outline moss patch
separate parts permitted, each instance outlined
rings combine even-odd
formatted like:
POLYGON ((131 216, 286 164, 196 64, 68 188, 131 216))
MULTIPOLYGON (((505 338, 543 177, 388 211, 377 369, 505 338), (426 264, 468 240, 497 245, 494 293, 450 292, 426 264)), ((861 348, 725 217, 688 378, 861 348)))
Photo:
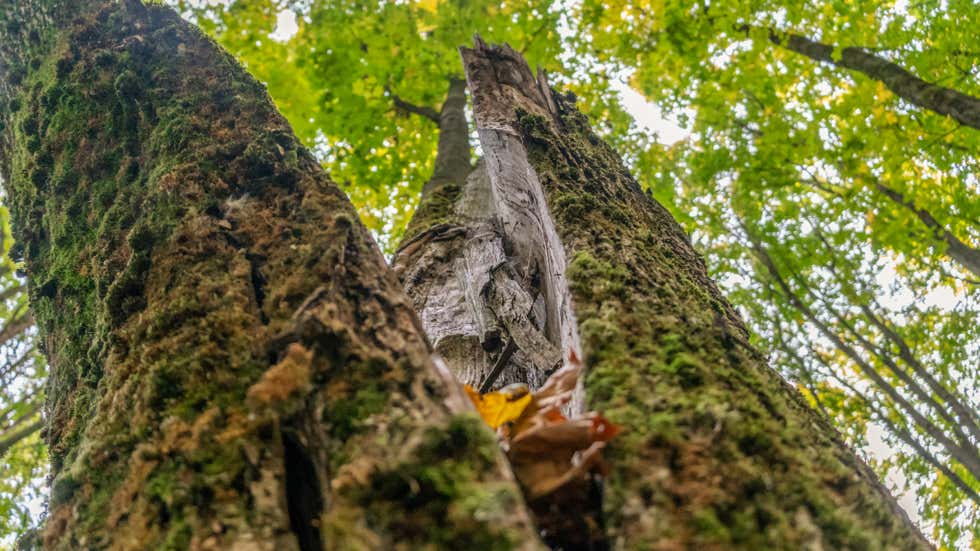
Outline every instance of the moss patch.
POLYGON ((800 549, 807 545, 856 549, 914 549, 924 545, 871 473, 841 442, 830 424, 807 407, 801 397, 766 366, 763 356, 748 345, 746 328, 706 274, 705 265, 669 213, 640 189, 613 151, 596 136, 568 98, 557 96, 558 122, 519 112, 518 120, 533 168, 537 171, 570 260, 567 272, 588 367, 585 384, 589 409, 599 409, 626 430, 609 445, 610 474, 604 499, 611 540, 635 549, 800 549))

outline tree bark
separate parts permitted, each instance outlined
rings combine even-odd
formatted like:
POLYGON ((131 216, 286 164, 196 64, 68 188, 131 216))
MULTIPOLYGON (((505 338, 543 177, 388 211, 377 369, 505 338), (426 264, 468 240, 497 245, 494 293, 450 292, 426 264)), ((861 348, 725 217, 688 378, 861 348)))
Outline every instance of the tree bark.
MULTIPOLYGON (((5 123, 0 162, 27 271, 35 318, 50 370, 47 437, 52 457, 53 486, 43 546, 54 549, 245 549, 534 548, 539 541, 496 444, 431 355, 409 303, 351 208, 275 110, 261 86, 202 35, 165 8, 105 0, 76 5, 58 0, 0 1, 0 105, 5 123)), ((511 49, 479 46, 463 52, 487 168, 460 182, 460 162, 447 175, 468 207, 457 212, 448 199, 429 213, 500 225, 484 248, 477 234, 460 241, 461 259, 484 283, 456 282, 475 328, 464 335, 484 348, 494 335, 523 346, 525 371, 541 377, 572 350, 589 362, 584 401, 627 428, 613 444, 604 505, 611 544, 623 548, 918 548, 928 546, 867 469, 745 342, 746 330, 705 273, 703 264, 667 211, 644 195, 612 151, 595 136, 568 99, 554 94, 511 49)), ((455 237, 426 223, 416 246, 455 237)))
POLYGON ((510 265, 536 266, 547 283, 540 291, 556 309, 546 309, 544 336, 561 351, 574 350, 587 360, 583 407, 600 410, 626 430, 610 443, 604 505, 608 544, 619 549, 802 549, 806 548, 921 549, 930 547, 868 468, 840 439, 836 431, 766 364, 764 357, 749 345, 743 323, 712 282, 685 234, 665 209, 643 193, 614 152, 594 134, 569 97, 553 93, 542 76, 535 77, 521 57, 509 47, 490 47, 478 41, 475 48, 462 51, 495 210, 518 206, 513 235, 505 223, 504 237, 537 234, 542 238, 504 248, 510 265), (514 259, 534 259, 534 265, 514 259))
POLYGON ((518 214, 499 201, 499 191, 493 185, 484 160, 472 167, 470 159, 469 128, 465 115, 466 81, 452 79, 447 99, 440 112, 439 145, 433 176, 423 187, 419 206, 396 253, 393 264, 415 306, 428 336, 436 350, 462 382, 487 390, 513 383, 526 383, 537 388, 561 362, 560 343, 549 340, 546 335, 547 306, 537 260, 514 253, 515 244, 526 238, 516 226, 518 214))
POLYGON ((279 550, 433 548, 533 548, 538 545, 518 489, 493 438, 443 368, 433 361, 411 306, 348 202, 275 110, 264 89, 206 37, 163 7, 105 0, 77 4, 52 0, 0 0, 0 106, 5 124, 0 159, 41 342, 50 365, 47 413, 53 484, 42 545, 50 549, 208 549, 279 550))

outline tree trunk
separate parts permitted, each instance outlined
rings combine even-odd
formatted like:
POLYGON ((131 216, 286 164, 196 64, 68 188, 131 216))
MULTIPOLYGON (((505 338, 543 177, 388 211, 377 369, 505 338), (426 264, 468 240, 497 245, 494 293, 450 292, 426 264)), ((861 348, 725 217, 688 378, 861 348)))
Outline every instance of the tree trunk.
POLYGON ((509 47, 490 47, 478 41, 475 49, 462 49, 484 161, 453 193, 423 198, 422 225, 428 228, 402 246, 397 265, 440 352, 450 350, 448 363, 470 381, 477 381, 499 357, 493 331, 525 352, 549 351, 543 364, 516 354, 507 361, 501 380, 522 380, 534 387, 553 365, 573 351, 587 362, 583 400, 573 408, 600 410, 626 430, 610 444, 603 505, 608 545, 620 549, 917 549, 930 547, 869 469, 840 439, 836 431, 766 364, 765 358, 750 346, 743 323, 712 282, 685 234, 665 209, 643 193, 614 152, 593 133, 570 97, 554 94, 540 74, 536 79, 521 57, 509 47), (524 345, 519 334, 533 330, 540 345, 524 345), (443 318, 425 313, 451 307, 443 318), (440 204, 438 217, 423 207, 440 204), (508 321, 512 313, 526 313, 523 319, 508 321), (447 339, 467 344, 441 344, 447 339))
POLYGON ((547 318, 554 308, 547 307, 548 277, 542 277, 543 260, 534 256, 540 252, 528 241, 541 238, 540 232, 527 232, 522 220, 531 214, 511 202, 500 201, 483 159, 474 168, 470 163, 469 131, 465 115, 465 81, 452 81, 449 94, 440 114, 439 147, 433 177, 425 184, 419 206, 392 263, 415 306, 432 345, 462 382, 481 387, 498 387, 521 381, 537 388, 561 363, 560 340, 547 339, 547 318))
MULTIPOLYGON (((55 549, 248 549, 532 548, 539 545, 517 488, 492 438, 430 355, 411 307, 348 203, 275 111, 264 90, 226 55, 167 9, 105 0, 78 5, 60 0, 0 1, 0 104, 5 129, 0 161, 26 266, 37 327, 50 365, 47 438, 52 456, 53 486, 43 545, 55 549)), ((927 545, 868 470, 746 343, 745 328, 705 274, 704 265, 667 212, 643 194, 611 150, 595 137, 569 99, 554 94, 511 49, 479 46, 463 52, 486 162, 463 181, 458 161, 440 185, 428 186, 426 227, 401 249, 406 260, 435 242, 454 240, 451 269, 429 263, 471 325, 452 321, 448 339, 487 357, 474 361, 471 379, 486 382, 497 363, 534 385, 573 351, 588 360, 583 406, 602 409, 627 429, 612 445, 604 505, 611 543, 620 548, 919 548, 927 545), (448 231, 457 219, 493 230, 462 239, 448 231)), ((412 262, 402 272, 416 286, 428 279, 412 262)))
POLYGON ((53 484, 42 545, 51 549, 269 549, 520 548, 538 545, 518 489, 495 442, 444 369, 433 362, 410 305, 347 200, 293 135, 261 86, 209 40, 166 8, 114 1, 0 0, 0 104, 5 128, 0 156, 42 346, 50 363, 47 414, 53 484))

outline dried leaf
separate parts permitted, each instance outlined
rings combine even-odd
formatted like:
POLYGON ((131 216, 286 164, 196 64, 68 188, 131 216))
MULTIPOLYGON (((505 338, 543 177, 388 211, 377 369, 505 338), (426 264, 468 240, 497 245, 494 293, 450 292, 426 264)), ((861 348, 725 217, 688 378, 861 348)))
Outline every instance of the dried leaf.
POLYGON ((590 412, 569 420, 559 409, 569 402, 577 386, 582 367, 576 356, 572 353, 566 366, 553 374, 539 390, 533 393, 528 392, 526 386, 510 386, 500 391, 482 395, 467 385, 466 390, 486 422, 500 433, 515 474, 531 500, 551 494, 563 488, 582 490, 592 473, 604 473, 601 452, 607 442, 620 432, 620 428, 598 413, 590 412))
POLYGON ((588 448, 580 453, 574 462, 568 462, 555 459, 550 460, 546 459, 525 462, 512 460, 516 476, 525 487, 528 498, 533 500, 550 494, 567 485, 585 482, 589 473, 597 469, 601 469, 602 461, 601 450, 606 446, 605 442, 595 442, 588 448))

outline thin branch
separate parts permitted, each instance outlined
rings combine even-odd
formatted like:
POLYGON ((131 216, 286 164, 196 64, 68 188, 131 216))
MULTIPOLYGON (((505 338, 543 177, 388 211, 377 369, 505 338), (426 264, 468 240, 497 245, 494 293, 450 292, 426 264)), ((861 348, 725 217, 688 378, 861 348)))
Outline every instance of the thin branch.
POLYGON ((975 276, 980 277, 980 249, 969 246, 948 230, 934 218, 930 212, 918 207, 901 193, 884 185, 879 182, 875 182, 876 189, 894 202, 902 206, 917 216, 922 223, 932 230, 936 237, 947 244, 947 254, 975 276))
POLYGON ((28 309, 23 314, 8 320, 0 330, 0 345, 1 345, 19 336, 32 326, 34 322, 33 317, 28 309))
MULTIPOLYGON (((915 356, 906 340, 893 327, 888 319, 872 310, 866 301, 859 300, 848 290, 847 277, 838 270, 838 253, 826 239, 818 225, 814 225, 814 231, 830 257, 830 262, 826 267, 851 300, 858 306, 872 324, 891 342, 898 348, 900 359, 911 368, 913 373, 925 382, 929 389, 951 408, 961 424, 968 429, 975 442, 980 442, 980 426, 977 413, 935 378, 931 373, 915 356)), ((898 369, 887 352, 878 346, 871 345, 853 329, 848 328, 858 338, 864 348, 870 352, 869 345, 873 346, 882 360, 893 372, 898 369)), ((944 411, 940 410, 942 415, 958 429, 958 425, 944 411)), ((935 403, 930 395, 927 400, 920 395, 920 398, 929 403, 935 403)), ((825 299, 821 299, 833 313, 834 311, 825 299)), ((880 305, 872 299, 876 306, 881 310, 880 305)), ((917 383, 913 389, 918 389, 917 383)), ((835 317, 840 318, 835 312, 835 317)))
POLYGON ((0 440, 0 458, 15 445, 25 439, 39 431, 44 425, 43 419, 39 418, 37 420, 14 433, 0 440))
MULTIPOLYGON (((869 398, 845 380, 832 372, 832 377, 866 405, 872 412, 877 420, 900 439, 915 450, 917 454, 938 470, 951 481, 971 500, 980 504, 980 495, 957 473, 937 457, 922 444, 909 429, 895 422, 878 406, 869 398)), ((818 356, 817 361, 828 367, 824 359, 818 356)))
MULTIPOLYGON (((1 429, 0 432, 8 431, 24 421, 23 420, 32 416, 37 413, 39 413, 43 405, 41 401, 37 400, 32 403, 29 408, 28 411, 1 429)), ((4 412, 0 413, 0 421, 6 421, 6 419, 22 401, 10 405, 4 412)), ((37 390, 35 390, 32 395, 24 398, 28 400, 36 398, 37 390)))
POLYGON ((438 124, 440 120, 439 112, 433 108, 426 106, 421 106, 407 101, 392 92, 390 88, 386 86, 385 89, 392 99, 395 107, 406 112, 418 115, 430 120, 438 124))
POLYGON ((864 303, 859 306, 868 318, 899 350, 899 357, 912 368, 917 375, 925 380, 927 385, 942 399, 948 403, 960 419, 961 423, 967 426, 975 438, 980 442, 980 427, 977 423, 977 413, 965 405, 957 398, 952 395, 947 388, 934 378, 926 367, 921 364, 913 354, 910 347, 903 337, 892 328, 888 320, 878 316, 864 303))
POLYGON ((16 295, 21 294, 26 292, 26 286, 22 284, 16 284, 9 287, 0 292, 0 302, 8 300, 16 295))
MULTIPOLYGON (((965 445, 973 445, 971 439, 961 429, 957 422, 957 418, 932 396, 914 379, 892 359, 888 353, 880 347, 869 341, 854 325, 847 321, 841 313, 835 309, 823 295, 818 293, 810 286, 804 285, 806 293, 820 301, 841 326, 851 335, 866 352, 878 358, 919 400, 928 405, 946 421, 956 434, 959 441, 965 445)), ((976 426, 971 423, 967 425, 973 433, 976 426)))
POLYGON ((11 376, 16 375, 19 371, 36 352, 33 346, 25 352, 18 358, 12 362, 7 363, 0 372, 0 382, 5 383, 11 376))
POLYGON ((753 251, 792 305, 810 321, 827 339, 834 343, 835 347, 849 357, 872 382, 896 403, 925 431, 946 449, 951 456, 955 458, 976 477, 980 480, 980 456, 975 449, 968 449, 953 441, 938 427, 921 413, 874 369, 856 350, 844 341, 815 315, 811 309, 795 294, 780 274, 770 256, 737 215, 736 220, 750 241, 753 251))
POLYGON ((507 344, 501 353, 487 377, 480 386, 479 391, 482 394, 489 392, 493 387, 494 382, 498 379, 500 375, 512 356, 518 349, 515 338, 511 337, 507 344))

